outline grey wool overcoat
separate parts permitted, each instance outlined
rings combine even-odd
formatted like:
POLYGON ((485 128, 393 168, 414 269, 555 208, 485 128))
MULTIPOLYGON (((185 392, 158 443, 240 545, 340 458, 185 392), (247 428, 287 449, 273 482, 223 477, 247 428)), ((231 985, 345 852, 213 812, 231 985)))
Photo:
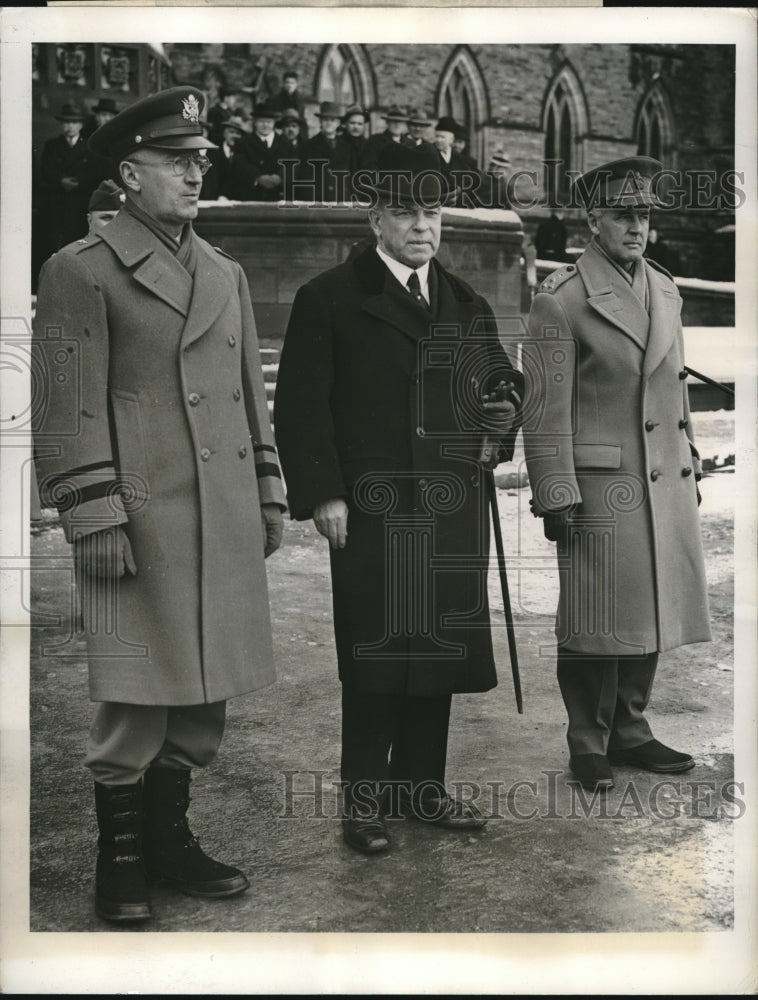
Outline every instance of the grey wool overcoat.
POLYGON ((196 265, 194 280, 166 246, 138 220, 124 210, 104 231, 65 248, 45 263, 34 326, 42 388, 35 424, 35 450, 42 497, 59 508, 68 539, 121 523, 131 543, 138 572, 111 582, 85 576, 79 583, 88 648, 91 699, 140 704, 177 705, 215 702, 268 685, 274 677, 260 503, 285 503, 268 414, 255 325, 245 276, 237 263, 193 234, 196 265))
POLYGON ((523 424, 526 458, 536 514, 578 504, 566 543, 558 542, 560 593, 556 630, 559 644, 574 651, 614 656, 650 653, 710 639, 706 584, 699 522, 696 479, 701 471, 690 420, 680 316, 681 300, 671 276, 656 264, 643 261, 648 285, 649 311, 604 254, 591 244, 577 262, 554 273, 544 282, 534 300, 523 358, 527 388, 523 424))
MULTIPOLYGON (((348 504, 347 545, 331 552, 335 632, 340 680, 365 692, 422 695, 483 691, 496 685, 487 594, 489 527, 485 479, 477 457, 485 428, 480 394, 502 379, 523 391, 522 380, 501 346, 492 312, 484 299, 433 261, 430 270, 431 313, 412 299, 370 246, 354 258, 301 286, 294 301, 277 380, 274 421, 291 514, 296 520, 310 518, 317 503, 341 496, 348 504)), ((513 453, 512 433, 501 441, 502 458, 513 453)))

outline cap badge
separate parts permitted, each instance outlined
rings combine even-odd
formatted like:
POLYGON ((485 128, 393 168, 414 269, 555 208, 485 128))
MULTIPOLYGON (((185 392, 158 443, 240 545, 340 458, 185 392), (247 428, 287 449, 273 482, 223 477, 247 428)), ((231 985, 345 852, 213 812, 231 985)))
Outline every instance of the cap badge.
POLYGON ((194 124, 197 124, 199 120, 200 108, 199 102, 195 96, 191 94, 186 98, 182 100, 183 106, 182 117, 186 120, 194 124))

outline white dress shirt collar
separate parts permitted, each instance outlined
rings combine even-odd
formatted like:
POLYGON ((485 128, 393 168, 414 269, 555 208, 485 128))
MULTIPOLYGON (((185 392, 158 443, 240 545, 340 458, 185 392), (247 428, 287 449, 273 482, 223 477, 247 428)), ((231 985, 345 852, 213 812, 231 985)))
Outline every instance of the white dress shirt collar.
MULTIPOLYGON (((407 287, 407 281, 413 269, 391 257, 377 245, 376 251, 381 260, 385 263, 389 270, 405 289, 407 287)), ((428 305, 430 301, 429 286, 429 270, 430 262, 428 261, 415 271, 418 275, 421 293, 428 305)))

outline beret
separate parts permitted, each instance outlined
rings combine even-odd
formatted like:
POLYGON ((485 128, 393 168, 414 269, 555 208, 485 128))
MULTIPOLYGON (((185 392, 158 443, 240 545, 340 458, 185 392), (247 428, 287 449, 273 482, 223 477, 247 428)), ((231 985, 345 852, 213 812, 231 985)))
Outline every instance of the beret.
POLYGON ((147 146, 171 149, 196 149, 217 148, 204 135, 200 118, 205 100, 202 91, 187 85, 164 90, 141 99, 123 110, 112 119, 93 132, 89 139, 89 148, 95 153, 116 160, 122 159, 137 149, 147 146))

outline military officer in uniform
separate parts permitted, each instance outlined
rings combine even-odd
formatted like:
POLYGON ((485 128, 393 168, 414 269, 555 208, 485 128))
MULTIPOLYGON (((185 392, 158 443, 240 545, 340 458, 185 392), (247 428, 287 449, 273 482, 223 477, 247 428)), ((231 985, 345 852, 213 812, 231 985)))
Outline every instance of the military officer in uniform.
POLYGON ((525 450, 535 513, 543 518, 545 537, 557 543, 560 595, 557 618, 558 680, 567 713, 571 771, 587 789, 605 789, 613 784, 612 765, 626 765, 660 773, 680 773, 695 766, 690 754, 669 748, 654 737, 644 713, 650 699, 659 655, 678 646, 710 640, 705 574, 698 516, 700 467, 690 420, 680 311, 682 302, 673 279, 662 267, 644 258, 651 208, 657 204, 653 179, 663 166, 651 157, 631 157, 605 164, 579 178, 576 189, 586 209, 592 240, 578 262, 560 269, 545 280, 534 298, 523 356, 527 390, 524 421, 525 450))
POLYGON ((209 143, 200 126, 203 94, 193 87, 176 87, 138 101, 96 131, 90 140, 94 150, 118 164, 126 202, 110 225, 54 254, 42 271, 35 325, 35 343, 46 378, 35 425, 35 448, 41 495, 59 510, 67 540, 72 544, 88 651, 90 695, 96 705, 85 763, 93 775, 99 836, 96 887, 96 913, 112 921, 144 920, 152 915, 147 876, 202 898, 233 896, 249 886, 242 871, 206 856, 187 826, 191 769, 205 767, 215 756, 223 735, 226 700, 268 686, 274 678, 264 558, 279 546, 285 504, 269 420, 255 325, 246 278, 239 264, 192 232, 209 143))
POLYGON ((375 185, 377 204, 368 212, 375 243, 301 287, 295 298, 281 358, 275 402, 275 425, 292 517, 313 520, 318 531, 329 539, 339 677, 342 683, 342 778, 345 788, 344 840, 352 849, 371 854, 389 849, 390 840, 382 813, 383 792, 404 791, 410 798, 410 816, 449 829, 478 829, 485 821, 474 805, 448 794, 444 782, 452 694, 485 691, 496 684, 487 599, 488 514, 480 456, 483 436, 493 436, 504 460, 513 452, 513 425, 523 383, 501 346, 491 309, 480 295, 437 263, 445 189, 435 150, 390 142, 379 156, 375 185))

